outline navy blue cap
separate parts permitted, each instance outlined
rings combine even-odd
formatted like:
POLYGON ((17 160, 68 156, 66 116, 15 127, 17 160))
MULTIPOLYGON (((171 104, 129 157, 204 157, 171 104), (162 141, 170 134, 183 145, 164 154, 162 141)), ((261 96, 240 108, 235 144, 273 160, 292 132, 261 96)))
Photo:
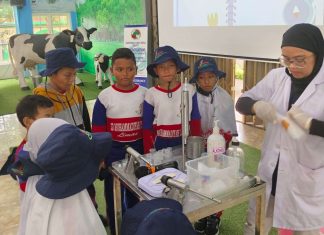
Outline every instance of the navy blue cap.
POLYGON ((194 83, 197 81, 199 73, 207 72, 211 72, 215 74, 218 79, 224 78, 226 75, 226 73, 222 71, 219 70, 217 65, 214 59, 209 57, 202 57, 194 63, 194 75, 190 81, 190 83, 194 83))
POLYGON ((169 60, 171 60, 175 61, 176 64, 179 71, 180 72, 187 70, 189 67, 188 65, 181 61, 181 60, 177 52, 173 47, 169 46, 162 46, 164 47, 160 47, 155 50, 155 57, 153 62, 147 66, 147 71, 150 75, 154 77, 158 77, 154 70, 154 68, 158 65, 163 63, 169 60))
POLYGON ((18 154, 17 157, 18 159, 9 167, 8 171, 10 174, 19 176, 21 179, 26 180, 28 179, 28 177, 36 175, 43 175, 44 173, 44 171, 36 164, 32 161, 30 157, 29 152, 22 149, 18 154))
POLYGON ((88 187, 97 178, 99 171, 99 164, 109 153, 111 146, 111 134, 106 132, 102 133, 90 133, 82 130, 70 124, 65 124, 55 129, 41 146, 37 155, 36 162, 43 170, 46 174, 36 183, 36 190, 43 196, 50 199, 62 199, 73 195, 88 187))
POLYGON ((41 77, 42 76, 47 76, 51 75, 60 69, 64 67, 73 68, 83 68, 85 65, 85 63, 78 62, 75 55, 73 50, 70 48, 58 48, 53 50, 52 50, 45 53, 46 67, 46 69, 40 72, 41 77))
POLYGON ((177 201, 171 199, 165 198, 159 198, 155 199, 146 201, 142 201, 138 203, 133 207, 127 210, 123 218, 122 223, 121 235, 125 235, 166 235, 164 234, 173 235, 197 235, 187 217, 182 213, 182 205, 177 201))

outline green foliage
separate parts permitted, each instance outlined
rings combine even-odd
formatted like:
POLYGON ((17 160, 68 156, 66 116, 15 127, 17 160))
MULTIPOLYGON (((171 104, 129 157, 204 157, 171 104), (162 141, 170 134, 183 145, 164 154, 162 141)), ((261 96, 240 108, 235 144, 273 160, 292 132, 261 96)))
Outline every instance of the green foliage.
POLYGON ((15 23, 14 16, 12 8, 9 4, 2 4, 4 5, 0 5, 0 25, 13 24, 15 23))
POLYGON ((141 24, 145 24, 145 8, 143 0, 86 0, 84 3, 77 6, 78 24, 87 27, 97 27, 97 32, 90 37, 93 43, 93 48, 89 51, 81 49, 81 57, 83 62, 86 62, 85 70, 93 74, 95 73, 93 59, 95 54, 104 53, 110 56, 118 48, 123 46, 123 37, 124 25, 141 24))
POLYGON ((244 74, 244 64, 242 60, 236 60, 235 67, 235 78, 238 79, 243 80, 244 74))
POLYGON ((123 29, 124 25, 135 24, 145 24, 145 7, 143 4, 144 0, 103 0, 99 1, 95 0, 87 0, 84 4, 80 4, 77 9, 79 25, 82 25, 86 20, 90 20, 91 22, 95 22, 99 32, 104 29, 108 32, 107 36, 108 36, 110 40, 123 40, 123 29))
POLYGON ((235 71, 235 77, 236 79, 243 80, 244 74, 244 72, 242 68, 236 68, 235 71))

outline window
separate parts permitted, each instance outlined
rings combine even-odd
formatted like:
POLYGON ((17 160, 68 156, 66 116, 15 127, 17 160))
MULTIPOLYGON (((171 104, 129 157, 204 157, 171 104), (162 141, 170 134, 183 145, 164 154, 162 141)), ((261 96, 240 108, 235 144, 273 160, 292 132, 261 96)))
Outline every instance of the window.
POLYGON ((1 64, 5 63, 6 65, 9 61, 8 44, 9 37, 14 34, 16 34, 15 18, 14 17, 13 8, 8 4, 10 3, 3 2, 0 6, 0 64, 1 64))
POLYGON ((70 21, 70 15, 68 14, 57 14, 59 13, 52 14, 48 14, 36 13, 38 14, 33 14, 33 30, 34 34, 51 34, 60 32, 66 29, 70 29, 71 28, 70 21))

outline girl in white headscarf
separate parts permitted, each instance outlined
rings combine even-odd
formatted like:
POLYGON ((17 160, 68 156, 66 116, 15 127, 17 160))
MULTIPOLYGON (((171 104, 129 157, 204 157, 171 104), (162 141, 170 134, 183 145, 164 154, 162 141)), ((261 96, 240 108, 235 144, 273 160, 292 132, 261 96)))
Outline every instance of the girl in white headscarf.
MULTIPOLYGON (((80 235, 84 234, 105 235, 106 231, 92 202, 86 189, 89 180, 92 180, 97 173, 94 169, 99 169, 99 163, 95 162, 91 162, 92 166, 92 179, 87 178, 84 183, 75 183, 81 181, 79 176, 84 174, 79 170, 75 173, 77 181, 73 181, 73 175, 68 175, 74 168, 79 169, 80 163, 69 157, 77 147, 88 155, 77 154, 83 159, 94 152, 97 146, 92 143, 91 147, 89 151, 82 149, 84 144, 82 142, 78 145, 78 136, 80 135, 89 142, 96 142, 96 138, 89 133, 84 133, 76 127, 60 119, 52 118, 44 118, 35 121, 30 128, 25 149, 29 151, 31 159, 45 171, 45 176, 33 176, 28 179, 22 216, 25 216, 21 219, 24 223, 20 228, 20 234, 31 235, 80 235), (54 184, 58 183, 66 188, 59 188, 53 187, 51 172, 47 170, 50 163, 53 170, 57 173, 56 168, 72 167, 72 170, 66 170, 67 174, 66 176, 61 171, 54 177, 66 177, 62 180, 54 181, 54 184), (73 143, 73 148, 69 143, 73 143), (63 146, 66 142, 66 147, 63 146)), ((85 166, 85 170, 90 170, 85 166)))
MULTIPOLYGON (((27 141, 24 146, 24 150, 29 152, 30 157, 33 162, 36 158, 37 154, 40 147, 51 133, 58 127, 62 125, 67 124, 67 122, 61 119, 54 118, 50 125, 43 126, 41 130, 35 127, 39 125, 37 125, 30 129, 27 134, 27 141)), ((18 231, 17 235, 24 235, 26 227, 26 220, 30 206, 34 197, 35 197, 36 191, 35 186, 38 181, 43 175, 36 175, 28 177, 25 191, 25 195, 21 201, 20 214, 20 219, 18 231)))

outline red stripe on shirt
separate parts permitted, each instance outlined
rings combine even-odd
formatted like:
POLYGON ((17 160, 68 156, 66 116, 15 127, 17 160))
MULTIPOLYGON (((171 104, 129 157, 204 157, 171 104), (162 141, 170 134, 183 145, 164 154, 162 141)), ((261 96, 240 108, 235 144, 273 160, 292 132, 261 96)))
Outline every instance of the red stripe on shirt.
POLYGON ((124 118, 109 118, 108 116, 107 121, 107 131, 112 133, 112 140, 123 142, 135 141, 143 138, 142 131, 142 118, 140 117, 124 118))
POLYGON ((102 126, 92 125, 92 132, 106 132, 107 131, 106 126, 102 126))
POLYGON ((181 124, 176 124, 172 125, 162 125, 156 126, 156 130, 157 136, 165 138, 175 138, 180 137, 182 132, 181 131, 182 129, 181 124))

